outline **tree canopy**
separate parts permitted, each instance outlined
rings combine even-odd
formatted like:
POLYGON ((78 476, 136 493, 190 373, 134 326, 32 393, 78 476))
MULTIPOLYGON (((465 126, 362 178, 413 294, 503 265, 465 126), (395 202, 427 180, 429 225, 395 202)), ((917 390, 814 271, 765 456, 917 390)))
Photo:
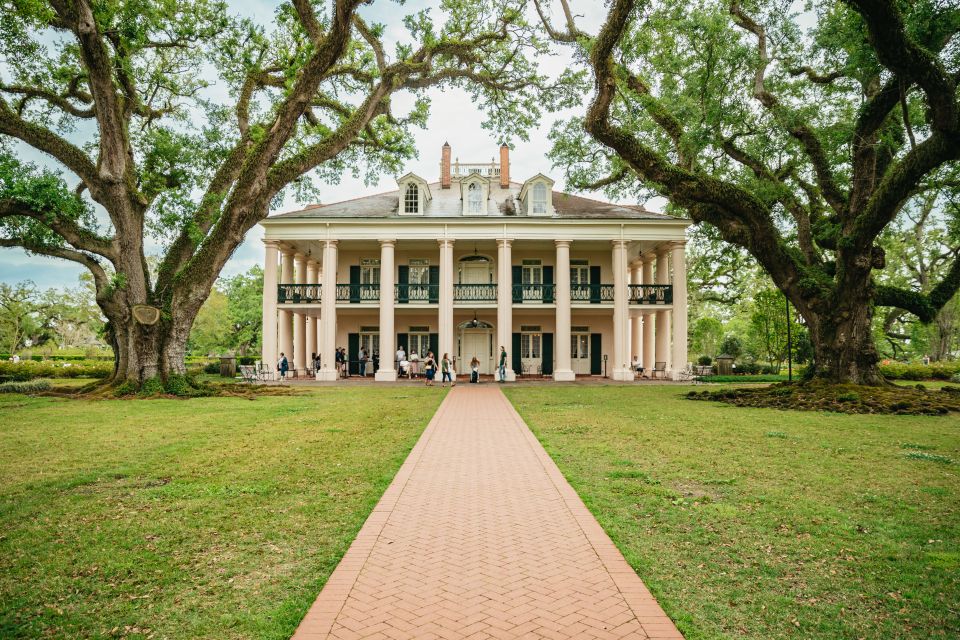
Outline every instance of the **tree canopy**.
POLYGON ((555 24, 545 2, 535 0, 546 29, 556 41, 569 43, 594 77, 595 93, 585 116, 559 124, 552 133, 554 163, 567 168, 569 181, 584 187, 602 187, 616 195, 657 193, 667 197, 673 210, 713 227, 723 240, 749 251, 804 317, 817 353, 811 374, 836 380, 881 383, 870 324, 874 304, 900 307, 928 323, 960 287, 960 261, 954 259, 927 290, 876 283, 873 273, 887 262, 880 237, 906 204, 940 182, 960 157, 960 107, 956 90, 960 71, 960 6, 936 1, 857 0, 807 3, 799 16, 792 3, 773 1, 687 3, 676 1, 612 0, 604 24, 595 35, 580 30, 568 1, 560 0, 563 18, 555 24))
POLYGON ((565 99, 565 79, 548 87, 532 59, 546 47, 522 16, 523 0, 444 0, 438 15, 425 10, 404 17, 405 37, 387 41, 385 27, 361 16, 362 0, 337 0, 328 4, 303 0, 281 3, 270 28, 231 15, 225 3, 214 0, 173 0, 158 3, 76 0, 3 3, 0 37, 0 246, 18 246, 37 254, 78 262, 91 271, 118 357, 118 378, 136 380, 184 372, 183 355, 191 324, 223 266, 247 233, 286 192, 309 196, 312 180, 335 181, 346 171, 369 177, 395 170, 412 155, 411 128, 425 124, 431 87, 464 86, 488 118, 485 126, 507 137, 526 134, 545 106, 565 99), (41 169, 16 157, 23 144, 51 157, 60 169, 41 169), (161 321, 151 327, 134 322, 132 309, 141 304, 161 309, 161 321), (413 109, 397 114, 391 98, 400 91, 415 97, 413 109), (161 248, 155 270, 150 268, 147 248, 157 242, 161 248))

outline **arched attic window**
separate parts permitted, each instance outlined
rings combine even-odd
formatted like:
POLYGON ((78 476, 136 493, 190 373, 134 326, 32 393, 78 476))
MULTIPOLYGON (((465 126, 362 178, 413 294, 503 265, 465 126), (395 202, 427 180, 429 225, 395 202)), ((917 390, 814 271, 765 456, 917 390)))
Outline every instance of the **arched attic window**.
POLYGON ((468 190, 468 213, 473 214, 480 214, 482 210, 483 195, 481 186, 475 182, 469 185, 468 190))
POLYGON ((407 185, 404 197, 404 213, 419 213, 419 188, 417 184, 412 182, 407 185))
POLYGON ((534 185, 532 193, 532 213, 537 214, 543 214, 547 213, 547 188, 545 184, 541 182, 539 182, 534 185))

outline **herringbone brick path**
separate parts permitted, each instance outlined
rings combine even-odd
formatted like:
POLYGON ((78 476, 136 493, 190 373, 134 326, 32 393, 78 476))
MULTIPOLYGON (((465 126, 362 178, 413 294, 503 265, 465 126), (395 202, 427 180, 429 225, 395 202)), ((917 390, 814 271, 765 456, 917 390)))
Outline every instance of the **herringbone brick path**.
POLYGON ((294 640, 374 638, 394 639, 571 638, 682 638, 498 388, 492 385, 454 388, 444 402, 298 628, 294 640))

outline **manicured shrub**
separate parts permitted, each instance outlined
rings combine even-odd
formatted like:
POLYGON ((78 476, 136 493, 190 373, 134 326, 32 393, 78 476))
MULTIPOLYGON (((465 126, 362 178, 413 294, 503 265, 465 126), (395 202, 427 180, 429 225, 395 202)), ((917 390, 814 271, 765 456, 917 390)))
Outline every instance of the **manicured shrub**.
POLYGON ((880 366, 881 373, 887 378, 892 379, 917 381, 930 380, 950 380, 960 373, 960 362, 939 362, 928 365, 894 362, 886 364, 880 366))
POLYGON ((698 358, 698 364, 701 366, 711 366, 712 362, 711 356, 703 355, 698 358))
POLYGON ((50 382, 45 380, 33 380, 29 381, 25 381, 7 382, 0 385, 0 393, 30 393, 48 390, 51 386, 50 382))
POLYGON ((113 373, 113 362, 100 361, 50 362, 25 361, 17 363, 2 361, 0 365, 0 379, 14 381, 22 381, 40 378, 78 378, 82 377, 99 378, 105 378, 113 373))
POLYGON ((219 374, 220 370, 220 365, 216 362, 210 362, 203 367, 203 372, 207 374, 219 374))

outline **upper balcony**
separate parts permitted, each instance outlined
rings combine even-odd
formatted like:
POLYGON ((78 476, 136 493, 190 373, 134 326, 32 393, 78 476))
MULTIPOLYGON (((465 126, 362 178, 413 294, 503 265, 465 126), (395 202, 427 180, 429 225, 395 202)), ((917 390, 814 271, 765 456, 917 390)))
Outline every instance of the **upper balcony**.
MULTIPOLYGON (((535 305, 554 304, 556 300, 556 284, 515 284, 511 286, 512 305, 535 305)), ((453 304, 495 304, 498 300, 498 285, 492 284, 453 284, 453 304)), ((672 285, 628 285, 628 305, 669 305, 673 304, 672 285)), ((394 299, 397 304, 435 304, 439 302, 439 284, 396 284, 394 288, 394 299)), ((611 284, 579 284, 571 286, 570 299, 573 304, 613 305, 615 296, 615 287, 611 284)), ((279 284, 277 300, 279 304, 317 304, 321 302, 321 284, 279 284)), ((350 304, 379 303, 381 291, 380 284, 336 284, 336 302, 350 304)))

